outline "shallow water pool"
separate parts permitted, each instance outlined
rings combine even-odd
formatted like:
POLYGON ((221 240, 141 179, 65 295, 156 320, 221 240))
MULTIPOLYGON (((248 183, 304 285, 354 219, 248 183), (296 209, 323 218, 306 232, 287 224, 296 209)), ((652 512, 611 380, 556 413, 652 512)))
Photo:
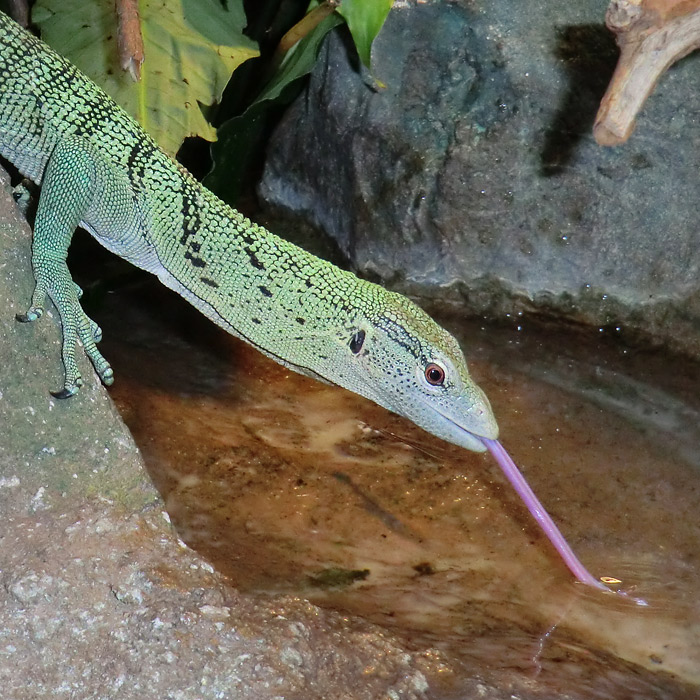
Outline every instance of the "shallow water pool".
POLYGON ((107 331, 103 349, 115 368, 113 395, 138 443, 180 535, 243 590, 293 593, 389 627, 415 644, 435 647, 445 661, 443 678, 432 680, 432 698, 458 698, 463 680, 478 677, 519 697, 620 698, 700 698, 700 365, 681 359, 627 348, 568 329, 482 327, 479 323, 444 323, 463 343, 474 375, 489 396, 500 424, 502 441, 584 564, 594 575, 620 578, 620 587, 650 603, 647 607, 576 584, 492 460, 447 444, 357 396, 291 373, 220 331, 166 293, 149 287, 146 292, 111 297, 99 318, 107 331))

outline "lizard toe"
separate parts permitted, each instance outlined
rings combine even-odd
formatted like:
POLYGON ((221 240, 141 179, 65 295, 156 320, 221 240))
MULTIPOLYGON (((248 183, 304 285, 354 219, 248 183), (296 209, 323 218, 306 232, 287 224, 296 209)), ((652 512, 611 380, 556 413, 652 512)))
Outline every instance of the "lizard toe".
POLYGON ((101 371, 99 371, 99 375, 103 383, 107 386, 113 385, 114 379, 114 374, 112 369, 109 365, 101 371))
POLYGON ((102 340, 103 334, 101 327, 90 318, 90 325, 93 338, 94 342, 98 343, 102 340))
POLYGON ((108 386, 112 384, 114 380, 114 374, 111 366, 109 363, 99 351, 94 342, 84 344, 84 350, 94 367, 102 382, 108 386))
POLYGON ((43 308, 37 307, 32 307, 25 313, 19 313, 15 315, 16 320, 23 323, 27 323, 35 321, 40 318, 43 314, 43 308))
POLYGON ((65 387, 59 391, 50 391, 51 395, 58 399, 66 399, 71 397, 75 395, 79 390, 79 384, 74 385, 69 387, 65 387))

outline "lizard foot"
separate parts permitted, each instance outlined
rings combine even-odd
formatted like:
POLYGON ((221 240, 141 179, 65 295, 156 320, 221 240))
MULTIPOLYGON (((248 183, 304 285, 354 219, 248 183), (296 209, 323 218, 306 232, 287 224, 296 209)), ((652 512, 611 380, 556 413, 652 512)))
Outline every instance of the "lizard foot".
POLYGON ((108 386, 114 382, 114 373, 109 363, 97 348, 96 344, 102 337, 102 331, 98 324, 87 316, 76 299, 69 309, 61 312, 63 324, 63 358, 66 380, 63 390, 54 394, 57 398, 67 398, 75 394, 83 383, 79 372, 75 354, 78 343, 82 345, 83 349, 103 383, 108 386))
POLYGON ((99 325, 84 312, 79 300, 83 292, 70 278, 64 268, 63 274, 42 275, 37 282, 31 306, 25 314, 17 314, 16 319, 22 322, 34 321, 41 317, 44 311, 43 306, 47 293, 58 310, 63 330, 62 357, 65 370, 64 389, 50 393, 55 397, 61 399, 69 398, 78 392, 83 383, 76 359, 76 349, 80 344, 104 384, 108 386, 114 382, 114 374, 110 365, 97 348, 96 343, 102 339, 102 331, 99 325))

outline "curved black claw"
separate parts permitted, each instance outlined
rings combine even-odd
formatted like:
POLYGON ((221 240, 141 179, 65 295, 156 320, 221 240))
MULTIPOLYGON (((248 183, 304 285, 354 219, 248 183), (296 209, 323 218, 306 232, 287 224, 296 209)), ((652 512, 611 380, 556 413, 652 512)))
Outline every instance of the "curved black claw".
POLYGON ((32 182, 26 179, 23 179, 20 184, 13 188, 12 193, 12 198, 22 213, 26 216, 30 208, 35 203, 34 199, 34 195, 37 192, 36 187, 32 182))
POLYGON ((50 391, 51 395, 58 399, 66 399, 71 397, 75 395, 83 384, 82 378, 79 375, 74 382, 69 383, 61 390, 56 392, 50 391))
POLYGON ((55 391, 50 391, 50 394, 57 399, 66 399, 71 397, 75 395, 78 390, 78 386, 71 388, 65 388, 59 391, 53 392, 55 391))

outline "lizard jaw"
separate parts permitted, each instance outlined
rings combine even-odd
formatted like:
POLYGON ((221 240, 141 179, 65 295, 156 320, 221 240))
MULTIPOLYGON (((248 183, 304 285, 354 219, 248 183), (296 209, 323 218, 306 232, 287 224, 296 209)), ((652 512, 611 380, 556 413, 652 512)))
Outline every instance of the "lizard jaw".
POLYGON ((494 440, 498 438, 498 428, 490 410, 485 409, 482 415, 486 415, 486 419, 480 418, 479 425, 470 430, 464 427, 453 418, 432 405, 423 402, 424 406, 433 414, 433 426, 427 430, 448 441, 475 452, 484 452, 488 449, 482 438, 494 440))

